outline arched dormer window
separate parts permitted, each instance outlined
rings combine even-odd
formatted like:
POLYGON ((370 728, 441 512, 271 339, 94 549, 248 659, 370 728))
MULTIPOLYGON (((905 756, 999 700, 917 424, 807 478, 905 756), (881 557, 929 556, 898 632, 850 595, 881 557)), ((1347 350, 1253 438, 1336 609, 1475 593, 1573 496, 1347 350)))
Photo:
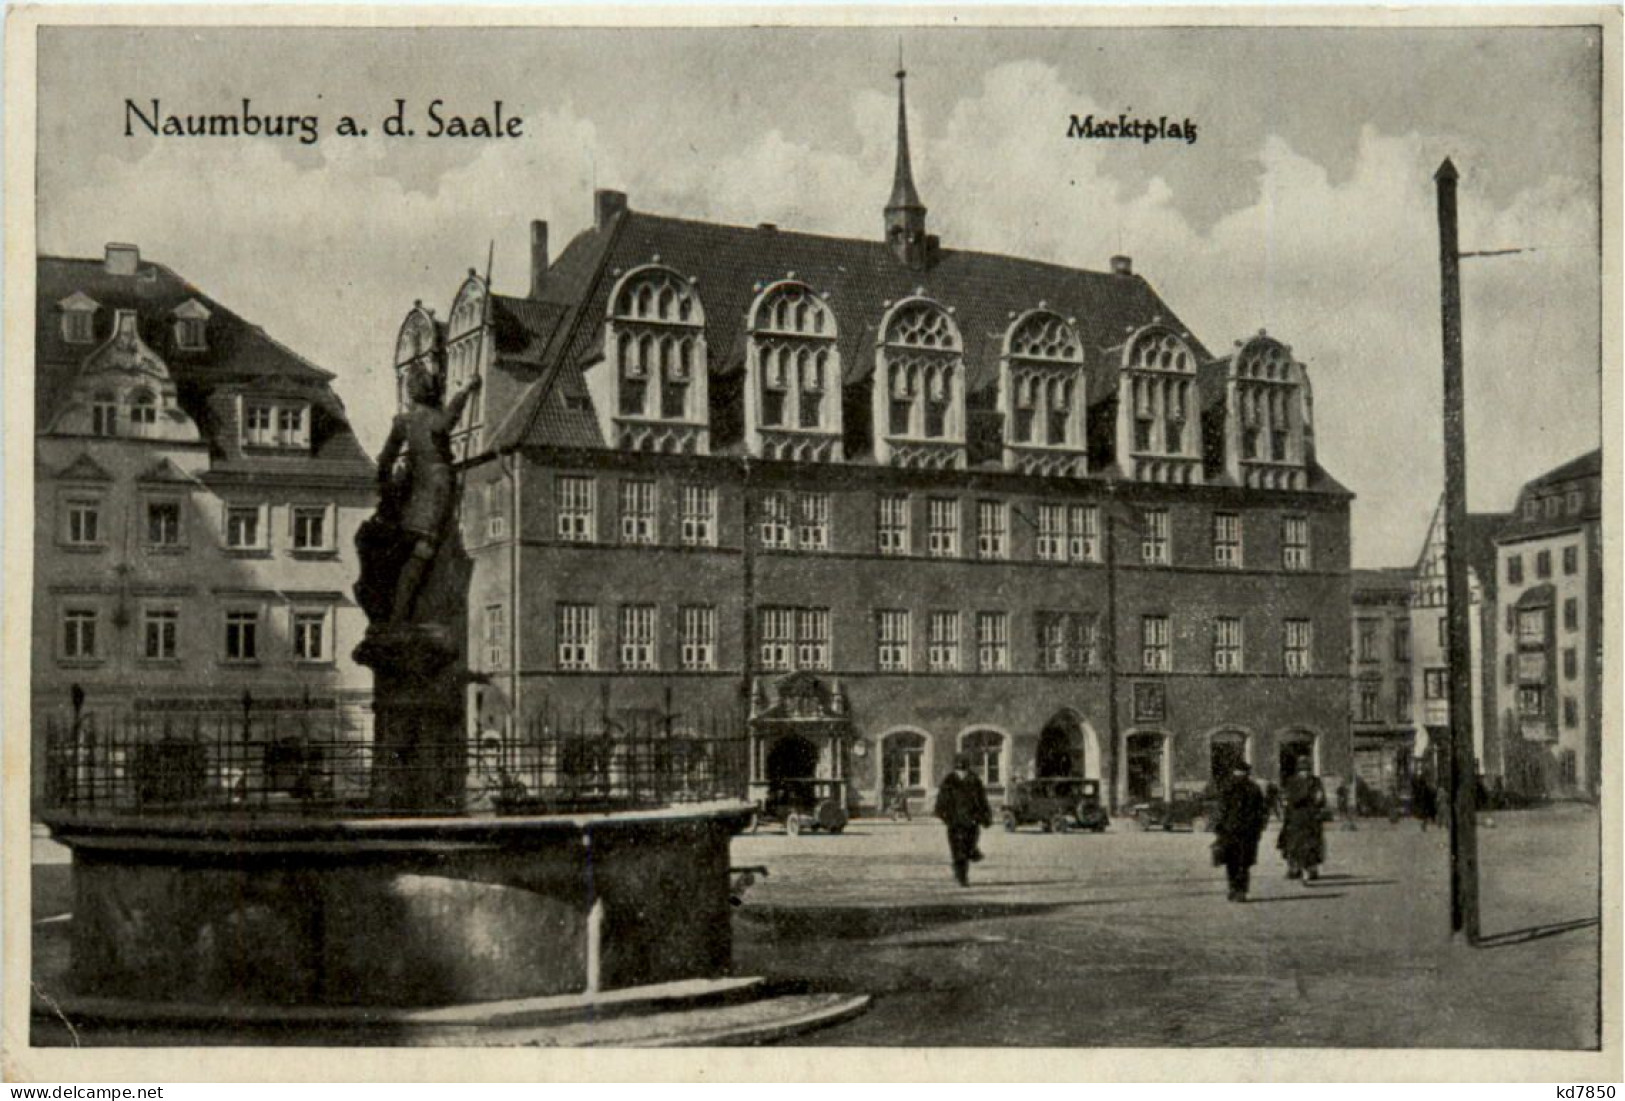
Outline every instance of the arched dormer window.
POLYGON ((1230 360, 1228 423, 1233 426, 1226 441, 1226 462, 1232 477, 1243 484, 1264 488, 1301 488, 1307 482, 1306 466, 1312 446, 1312 407, 1307 375, 1302 365, 1293 358, 1290 347, 1262 333, 1242 344, 1230 360))
POLYGON ((130 409, 129 416, 132 434, 139 436, 148 435, 154 430, 157 422, 158 403, 156 395, 147 387, 139 387, 130 394, 130 409))
POLYGON ((882 320, 875 383, 875 424, 883 428, 876 438, 877 457, 887 463, 936 467, 964 467, 964 370, 961 334, 949 310, 928 298, 912 297, 892 306, 882 320))
POLYGON ((785 279, 759 291, 746 316, 749 333, 747 399, 751 453, 785 460, 832 461, 841 459, 840 437, 842 418, 840 387, 843 375, 837 341, 839 324, 827 303, 807 284, 785 279))
POLYGON ((609 389, 610 433, 624 448, 705 454, 709 448, 707 359, 703 307, 693 280, 656 262, 629 271, 613 288, 604 332, 609 389))
POLYGON ((404 319, 397 335, 394 357, 394 367, 396 372, 398 409, 405 412, 409 405, 407 381, 413 369, 421 370, 434 377, 439 377, 440 369, 437 359, 439 350, 439 332, 432 312, 417 302, 404 319))
MULTIPOLYGON (((486 323, 489 316, 488 289, 482 277, 471 267, 453 302, 445 332, 446 371, 445 394, 447 398, 461 390, 485 363, 489 337, 486 323)), ((465 405, 456 432, 462 434, 478 429, 483 422, 483 392, 465 405)))
POLYGON ((1184 338, 1164 326, 1153 324, 1136 331, 1123 346, 1120 368, 1118 451, 1120 464, 1141 480, 1187 484, 1201 482, 1201 415, 1196 356, 1184 338))
POLYGON ((1006 331, 1001 366, 999 402, 1005 417, 1006 467, 1034 473, 1082 475, 1085 471, 1085 412, 1082 344, 1073 323, 1043 308, 1019 315, 1006 331), (1062 450, 1078 452, 1074 455, 1053 453, 1062 450))

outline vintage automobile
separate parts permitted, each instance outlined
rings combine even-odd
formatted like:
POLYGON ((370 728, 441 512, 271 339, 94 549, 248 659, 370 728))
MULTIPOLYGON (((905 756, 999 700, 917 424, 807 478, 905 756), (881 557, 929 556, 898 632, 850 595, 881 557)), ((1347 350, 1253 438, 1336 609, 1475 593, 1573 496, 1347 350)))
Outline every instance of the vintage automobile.
POLYGON ((1109 826, 1109 817, 1100 799, 1099 780, 1072 777, 1021 781, 1011 785, 1009 798, 1000 813, 1006 831, 1014 831, 1026 824, 1038 823, 1045 832, 1064 832, 1073 828, 1102 832, 1109 826))
POLYGON ((845 781, 830 779, 780 779, 768 785, 765 793, 758 801, 758 811, 753 829, 767 823, 782 823, 787 833, 795 837, 805 831, 823 830, 832 834, 842 833, 849 819, 843 798, 845 781))
POLYGON ((1161 829, 1168 832, 1177 829, 1188 829, 1194 832, 1207 830, 1212 817, 1210 801, 1203 792, 1175 792, 1170 800, 1155 798, 1143 803, 1136 804, 1133 810, 1135 820, 1143 830, 1161 829))

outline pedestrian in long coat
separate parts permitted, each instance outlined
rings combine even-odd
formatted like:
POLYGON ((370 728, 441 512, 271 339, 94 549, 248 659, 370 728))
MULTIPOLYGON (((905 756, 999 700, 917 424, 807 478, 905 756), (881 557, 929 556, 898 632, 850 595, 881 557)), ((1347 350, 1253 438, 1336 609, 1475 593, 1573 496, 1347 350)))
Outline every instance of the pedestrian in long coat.
POLYGON ((970 762, 968 756, 960 755, 955 758, 953 771, 943 780, 936 800, 934 814, 945 822, 955 879, 962 886, 968 886, 968 864, 982 858, 978 845, 980 829, 992 826, 992 814, 982 782, 970 770, 970 762))
POLYGON ((1318 879, 1318 868, 1325 860, 1325 847, 1323 821, 1327 801, 1323 783, 1313 773, 1310 758, 1300 759, 1297 772, 1284 783, 1282 791, 1283 821, 1277 844, 1288 864, 1287 878, 1318 879))
POLYGON ((1245 902, 1249 888, 1250 869, 1256 862, 1259 842, 1269 817, 1269 807, 1265 794, 1251 778, 1249 765, 1243 761, 1236 763, 1232 772, 1219 786, 1217 811, 1213 822, 1215 862, 1225 865, 1228 883, 1228 899, 1233 902, 1245 902))

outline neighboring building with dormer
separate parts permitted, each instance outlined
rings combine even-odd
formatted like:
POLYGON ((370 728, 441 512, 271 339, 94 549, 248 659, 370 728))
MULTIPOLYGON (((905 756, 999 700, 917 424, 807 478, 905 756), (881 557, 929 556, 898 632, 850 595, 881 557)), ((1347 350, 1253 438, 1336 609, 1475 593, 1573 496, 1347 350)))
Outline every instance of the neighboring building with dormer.
POLYGON ((1528 482, 1495 537, 1495 568, 1499 581, 1499 613, 1493 626, 1502 660, 1493 695, 1505 760, 1506 783, 1519 793, 1597 799, 1602 777, 1602 727, 1603 595, 1601 451, 1597 449, 1528 482))
POLYGON ((267 725, 279 709, 348 708, 365 716, 370 681, 348 658, 365 625, 349 593, 356 574, 353 533, 375 500, 373 468, 353 435, 328 373, 314 366, 161 265, 142 259, 133 245, 108 245, 104 259, 41 258, 38 262, 36 333, 35 551, 32 686, 37 748, 44 723, 68 715, 72 686, 84 689, 87 720, 106 723, 128 714, 240 713, 245 690, 267 725))
POLYGON ((674 730, 735 714, 753 731, 756 779, 840 774, 853 804, 872 806, 896 789, 923 801, 963 751, 998 798, 1013 777, 1074 772, 1100 778, 1117 806, 1202 786, 1237 753, 1275 780, 1305 751, 1328 776, 1349 776, 1349 493, 1316 463, 1307 375, 1286 344, 1260 333, 1216 358, 1122 256, 1103 272, 947 247, 930 233, 914 179, 900 94, 896 175, 873 240, 668 218, 631 209, 624 193, 598 191, 593 225, 551 258, 544 224, 531 226, 531 282, 524 296, 491 295, 476 272, 459 283, 446 326, 416 305, 400 327, 396 366, 432 361, 461 339, 481 352, 447 369, 451 389, 478 368, 486 383, 467 414, 462 531, 474 563, 469 628, 482 716, 534 717, 675 711, 674 730))

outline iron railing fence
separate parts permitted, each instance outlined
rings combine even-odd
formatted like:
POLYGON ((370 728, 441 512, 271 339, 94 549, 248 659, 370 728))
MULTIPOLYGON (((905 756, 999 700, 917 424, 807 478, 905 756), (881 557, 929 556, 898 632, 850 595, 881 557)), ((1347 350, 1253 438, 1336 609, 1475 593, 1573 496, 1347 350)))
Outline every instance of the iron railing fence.
POLYGON ((262 813, 321 814, 569 813, 649 808, 744 796, 749 776, 749 744, 743 721, 732 716, 676 725, 660 712, 563 712, 549 708, 501 730, 481 730, 461 743, 418 756, 391 751, 374 743, 371 717, 342 709, 246 716, 225 713, 56 717, 45 720, 45 806, 54 811, 145 814, 262 813), (424 806, 401 805, 399 791, 452 792, 424 806), (446 769, 462 769, 462 782, 445 783, 446 769))

